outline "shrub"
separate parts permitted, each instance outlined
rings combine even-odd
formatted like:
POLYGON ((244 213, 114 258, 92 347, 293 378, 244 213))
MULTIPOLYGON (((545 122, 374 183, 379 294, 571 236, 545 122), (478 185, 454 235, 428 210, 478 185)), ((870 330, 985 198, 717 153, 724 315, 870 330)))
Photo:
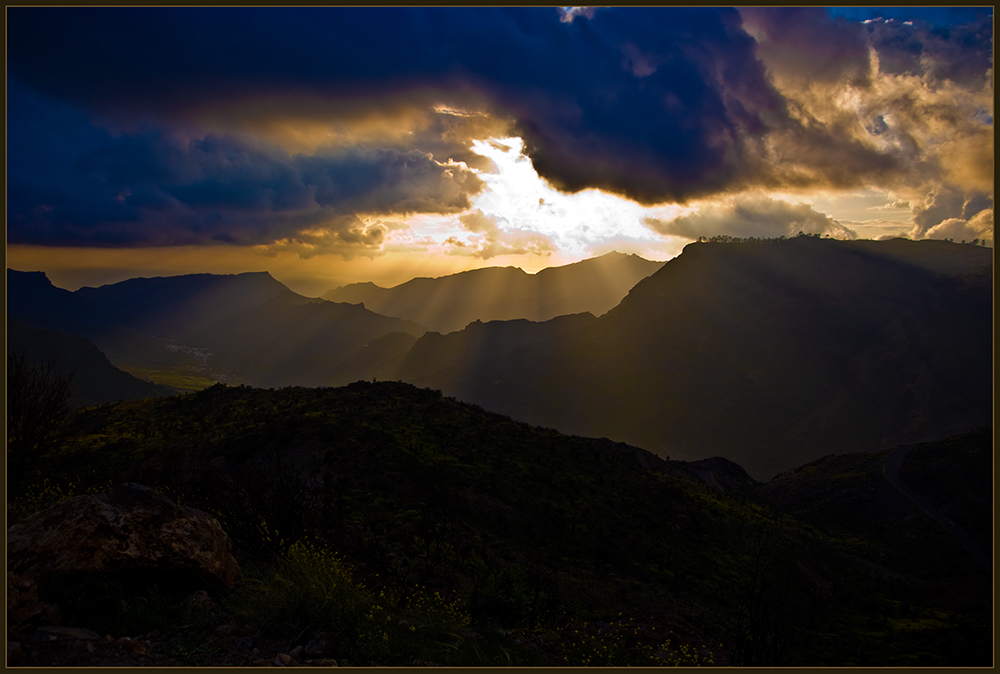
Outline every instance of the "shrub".
POLYGON ((271 568, 245 568, 245 578, 224 601, 231 615, 241 622, 256 626, 262 635, 305 642, 320 630, 329 634, 339 646, 336 656, 352 663, 407 664, 415 660, 446 660, 462 647, 462 633, 471 620, 458 602, 445 600, 438 592, 428 593, 423 587, 412 590, 407 609, 396 609, 397 599, 388 589, 375 593, 353 579, 350 570, 336 553, 305 542, 297 542, 289 547, 286 556, 271 568))
POLYGON ((58 423, 68 412, 73 375, 62 375, 56 371, 54 362, 33 362, 28 360, 24 351, 8 352, 7 361, 7 453, 8 489, 19 490, 26 473, 36 466, 39 460, 51 447, 58 423))
POLYGON ((97 577, 67 577, 40 583, 38 592, 45 600, 55 602, 60 608, 63 624, 83 625, 102 634, 109 634, 116 637, 141 635, 154 630, 168 633, 185 624, 195 623, 207 617, 205 610, 197 603, 186 601, 190 589, 154 584, 140 584, 97 577))
POLYGON ((676 639, 673 634, 657 635, 648 631, 645 627, 633 620, 624 619, 609 623, 584 623, 575 629, 566 628, 567 634, 562 644, 563 662, 570 666, 665 666, 684 667, 714 665, 712 650, 705 646, 697 647, 676 639))

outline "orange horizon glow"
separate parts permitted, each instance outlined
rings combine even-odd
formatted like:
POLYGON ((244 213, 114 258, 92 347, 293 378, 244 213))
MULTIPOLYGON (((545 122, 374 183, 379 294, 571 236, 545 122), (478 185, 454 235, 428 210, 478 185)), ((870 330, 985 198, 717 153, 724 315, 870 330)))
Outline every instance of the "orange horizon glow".
POLYGON ((265 271, 292 290, 308 297, 318 297, 326 292, 351 283, 372 282, 387 289, 418 277, 438 277, 486 267, 518 267, 531 275, 546 268, 574 263, 580 260, 557 256, 529 261, 518 256, 506 256, 485 260, 402 252, 388 253, 380 257, 345 260, 333 254, 303 260, 291 253, 281 253, 275 256, 262 255, 252 247, 223 246, 122 249, 80 248, 7 245, 7 268, 22 271, 42 271, 54 285, 71 292, 85 286, 97 287, 140 277, 170 276, 201 273, 230 274, 265 271))
MULTIPOLYGON (((265 271, 297 293, 313 298, 350 283, 371 282, 388 289, 417 277, 438 277, 486 267, 517 267, 529 273, 577 262, 615 251, 661 262, 678 256, 691 239, 658 233, 644 223, 646 218, 666 221, 734 202, 740 195, 725 195, 684 206, 668 204, 651 207, 594 188, 574 194, 560 193, 537 175, 518 136, 472 142, 472 150, 493 165, 493 170, 472 169, 487 187, 472 199, 472 209, 460 214, 415 214, 394 217, 358 215, 368 224, 383 224, 388 233, 378 249, 358 251, 349 257, 338 252, 284 249, 277 245, 247 246, 224 245, 133 248, 87 248, 7 245, 7 267, 24 271, 44 271, 55 286, 72 291, 84 286, 100 286, 133 278, 201 273, 226 274, 265 271)), ((854 228, 860 238, 905 235, 913 226, 908 208, 887 208, 894 195, 868 190, 845 192, 818 192, 812 200, 777 192, 772 195, 786 203, 806 203, 854 228)))

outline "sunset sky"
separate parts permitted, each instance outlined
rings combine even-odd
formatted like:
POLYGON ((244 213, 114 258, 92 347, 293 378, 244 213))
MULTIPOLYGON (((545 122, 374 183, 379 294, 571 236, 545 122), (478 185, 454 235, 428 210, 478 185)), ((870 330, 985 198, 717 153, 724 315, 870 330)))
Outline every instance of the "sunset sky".
POLYGON ((371 280, 382 286, 484 266, 510 265, 533 271, 616 250, 666 261, 699 235, 774 236, 802 231, 842 238, 993 239, 993 8, 798 8, 7 8, 7 267, 46 271, 54 284, 71 289, 143 276, 265 270, 297 292, 314 296, 346 283, 371 280))

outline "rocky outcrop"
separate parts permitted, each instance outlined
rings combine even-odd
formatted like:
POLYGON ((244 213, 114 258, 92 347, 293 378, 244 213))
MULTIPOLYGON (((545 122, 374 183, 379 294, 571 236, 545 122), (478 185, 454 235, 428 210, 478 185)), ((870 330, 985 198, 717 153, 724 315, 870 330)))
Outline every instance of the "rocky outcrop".
POLYGON ((42 624, 58 624, 60 620, 60 613, 58 607, 53 604, 39 601, 36 584, 32 579, 12 572, 7 572, 7 618, 8 626, 16 626, 31 622, 42 624))
POLYGON ((240 572, 232 553, 230 540, 217 521, 204 512, 180 506, 147 487, 135 484, 122 484, 102 494, 73 497, 23 520, 7 530, 7 570, 32 579, 55 576, 96 573, 114 573, 117 579, 136 578, 163 581, 179 579, 232 588, 240 572))

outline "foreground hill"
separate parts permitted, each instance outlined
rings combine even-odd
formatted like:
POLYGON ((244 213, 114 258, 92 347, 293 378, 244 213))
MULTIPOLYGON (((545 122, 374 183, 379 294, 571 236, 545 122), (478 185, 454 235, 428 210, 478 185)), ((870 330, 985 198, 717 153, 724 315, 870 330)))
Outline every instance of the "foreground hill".
MULTIPOLYGON (((904 568, 915 577, 938 580, 954 577, 954 565, 961 565, 970 573, 987 573, 991 567, 988 558, 993 546, 992 487, 993 433, 985 428, 941 441, 894 448, 875 453, 830 455, 783 473, 754 490, 756 497, 776 510, 785 512, 818 528, 850 537, 855 550, 889 577, 898 577, 904 568), (947 530, 886 477, 886 463, 895 453, 904 455, 899 472, 903 485, 933 510, 947 517, 947 530), (965 548, 960 537, 949 531, 954 527, 974 541, 973 552, 965 548), (983 550, 987 560, 976 559, 983 550)), ((971 601, 986 602, 987 596, 970 597, 957 586, 951 599, 956 602, 971 601)))
MULTIPOLYGON (((215 608, 196 621, 181 610, 184 594, 127 595, 113 583, 40 588, 43 600, 59 602, 66 624, 150 641, 190 665, 239 664, 239 641, 249 639, 267 657, 290 652, 321 631, 337 646, 332 654, 341 664, 566 665, 697 663, 775 665, 988 665, 992 638, 988 578, 942 547, 928 545, 917 560, 893 548, 900 539, 885 537, 877 559, 855 541, 871 529, 852 502, 825 501, 821 507, 829 525, 808 517, 810 493, 772 490, 769 497, 733 463, 718 458, 694 463, 663 460, 638 448, 602 439, 572 437, 524 424, 407 384, 358 382, 344 388, 263 390, 219 385, 188 395, 108 405, 76 412, 60 427, 62 441, 44 470, 50 497, 71 484, 83 491, 122 481, 145 483, 187 505, 212 512, 232 538, 245 578, 233 591, 210 598, 215 608), (330 571, 294 544, 306 538, 334 552, 370 594, 344 595, 325 614, 311 609, 325 599, 310 588, 330 571), (978 602, 946 603, 941 593, 958 583, 978 602), (426 621, 435 600, 448 602, 434 626, 426 621), (151 600, 172 623, 135 608, 151 600), (378 650, 367 641, 373 634, 392 648, 378 650), (385 626, 372 633, 371 615, 385 626), (309 600, 296 609, 297 591, 309 600)), ((44 504, 30 488, 8 506, 12 522, 44 504)), ((813 483, 866 491, 869 483, 830 475, 813 483)), ((921 514, 901 503, 884 521, 897 527, 921 514)), ((102 664, 98 652, 80 655, 76 664, 102 664)), ((918 462, 914 479, 926 476, 918 462)))
POLYGON ((879 450, 903 443, 936 439, 989 424, 992 416, 992 276, 991 250, 939 241, 846 242, 803 236, 785 240, 692 244, 653 275, 637 284, 617 307, 599 318, 566 331, 560 321, 523 324, 515 342, 507 342, 505 323, 475 324, 449 335, 428 334, 418 340, 397 373, 400 378, 523 420, 568 432, 623 440, 663 455, 691 459, 720 455, 738 462, 760 480, 830 452, 879 450))
POLYGON ((323 297, 331 301, 359 303, 380 314, 408 319, 435 331, 445 333, 461 329, 471 322, 522 319, 544 321, 562 315, 588 312, 598 316, 614 308, 637 282, 658 270, 664 263, 649 261, 637 256, 614 252, 602 256, 563 266, 546 268, 535 274, 528 274, 516 267, 495 267, 473 270, 437 278, 418 278, 388 289, 369 283, 353 284, 329 291, 323 297))

